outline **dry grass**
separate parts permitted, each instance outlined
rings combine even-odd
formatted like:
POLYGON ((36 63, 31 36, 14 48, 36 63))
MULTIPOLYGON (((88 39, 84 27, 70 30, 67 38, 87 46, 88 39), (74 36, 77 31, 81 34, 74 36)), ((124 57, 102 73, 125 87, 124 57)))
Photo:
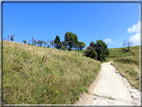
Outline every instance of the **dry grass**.
POLYGON ((140 90, 139 83, 140 78, 139 77, 139 66, 138 66, 134 64, 126 64, 115 62, 113 64, 120 73, 129 81, 132 86, 140 90))
POLYGON ((90 84, 92 83, 96 76, 101 66, 100 67, 100 62, 86 57, 83 57, 81 53, 79 53, 72 51, 66 51, 48 48, 34 46, 21 44, 12 42, 4 41, 3 44, 3 100, 5 104, 73 104, 79 97, 81 93, 86 92, 90 84))

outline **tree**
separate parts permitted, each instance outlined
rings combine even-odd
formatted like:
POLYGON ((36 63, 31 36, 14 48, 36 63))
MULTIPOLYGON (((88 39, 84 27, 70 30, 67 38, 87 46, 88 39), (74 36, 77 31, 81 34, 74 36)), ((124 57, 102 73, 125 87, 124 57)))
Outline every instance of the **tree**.
POLYGON ((47 42, 47 48, 49 44, 49 40, 47 40, 46 44, 47 42))
POLYGON ((41 45, 45 42, 41 40, 40 40, 36 42, 38 43, 37 44, 40 46, 43 46, 41 45))
POLYGON ((74 34, 71 32, 66 32, 65 35, 65 39, 67 43, 67 44, 71 49, 73 47, 75 43, 74 40, 75 34, 74 34))
POLYGON ((97 53, 93 47, 90 46, 86 48, 85 53, 86 56, 94 59, 97 59, 98 56, 97 53))
POLYGON ((76 34, 73 34, 74 38, 74 46, 75 50, 76 50, 78 42, 78 38, 76 34))
POLYGON ((63 42, 62 40, 62 44, 66 49, 67 47, 67 43, 65 39, 63 42))
POLYGON ((82 48, 86 47, 86 44, 83 42, 79 42, 79 47, 81 51, 82 49, 82 48))
POLYGON ((95 47, 95 44, 93 40, 91 43, 90 41, 90 46, 93 47, 95 47))
POLYGON ((36 45, 36 40, 34 40, 34 45, 36 45))
POLYGON ((77 45, 78 51, 79 49, 79 43, 78 41, 77 45))
MULTIPOLYGON (((106 43, 101 40, 97 40, 93 47, 94 47, 94 48, 96 51, 98 55, 97 59, 101 61, 101 62, 106 60, 106 58, 109 54, 109 49, 107 47, 106 43)), ((90 44, 91 44, 91 43, 90 42, 90 44)))
POLYGON ((23 42, 25 44, 28 42, 24 39, 23 42))
POLYGON ((126 52, 130 51, 130 47, 132 46, 132 42, 130 41, 125 42, 127 41, 123 41, 123 47, 124 45, 127 49, 124 51, 126 52))
POLYGON ((7 37, 9 42, 9 35, 7 37))
POLYGON ((10 41, 14 41, 14 36, 16 35, 12 35, 10 39, 12 40, 10 41))
POLYGON ((43 42, 45 46, 44 46, 45 48, 47 44, 44 40, 43 42))
POLYGON ((54 41, 52 41, 54 40, 50 41, 51 46, 54 47, 54 41))
POLYGON ((32 36, 32 46, 34 43, 34 38, 32 36))
POLYGON ((55 47, 55 48, 59 49, 60 47, 60 39, 58 35, 57 35, 54 41, 55 45, 54 43, 55 47))
POLYGON ((62 42, 60 42, 59 47, 59 49, 62 48, 63 44, 62 46, 62 42))

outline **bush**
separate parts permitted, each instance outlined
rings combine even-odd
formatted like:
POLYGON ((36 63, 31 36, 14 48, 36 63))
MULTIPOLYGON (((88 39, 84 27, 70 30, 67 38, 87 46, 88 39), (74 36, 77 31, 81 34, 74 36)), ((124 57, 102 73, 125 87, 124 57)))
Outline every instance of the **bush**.
POLYGON ((67 50, 66 47, 62 46, 61 50, 67 50))
POLYGON ((94 48, 90 46, 86 48, 88 49, 85 50, 85 55, 88 57, 95 59, 97 59, 98 55, 94 48))
POLYGON ((28 45, 31 45, 29 42, 28 45))
POLYGON ((68 50, 71 51, 73 49, 69 47, 68 50))
POLYGON ((122 48, 122 52, 125 52, 126 49, 124 48, 122 48))
POLYGON ((131 52, 131 50, 130 49, 122 48, 122 52, 131 52))

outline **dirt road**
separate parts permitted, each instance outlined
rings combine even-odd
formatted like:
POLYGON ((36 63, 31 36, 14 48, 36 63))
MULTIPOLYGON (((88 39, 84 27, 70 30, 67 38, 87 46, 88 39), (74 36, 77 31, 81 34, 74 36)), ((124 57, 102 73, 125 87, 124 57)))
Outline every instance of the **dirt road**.
POLYGON ((135 105, 140 106, 140 92, 136 89, 132 87, 131 86, 124 77, 122 77, 118 71, 111 65, 111 62, 106 62, 108 63, 104 63, 101 65, 101 69, 97 77, 93 83, 91 85, 89 89, 89 94, 84 94, 80 97, 79 101, 76 102, 76 104, 91 105, 129 105, 133 106, 135 105))

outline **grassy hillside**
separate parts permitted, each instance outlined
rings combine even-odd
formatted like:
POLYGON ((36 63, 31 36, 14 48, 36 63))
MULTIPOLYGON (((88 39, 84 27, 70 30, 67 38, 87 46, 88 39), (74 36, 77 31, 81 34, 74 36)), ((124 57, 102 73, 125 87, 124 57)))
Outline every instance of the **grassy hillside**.
POLYGON ((48 48, 40 47, 29 45, 20 44, 15 42, 5 41, 3 41, 3 102, 6 104, 71 104, 75 102, 79 97, 81 93, 86 92, 88 87, 92 83, 96 76, 101 66, 100 65, 101 63, 92 59, 82 56, 82 54, 74 51, 66 51, 48 48))

